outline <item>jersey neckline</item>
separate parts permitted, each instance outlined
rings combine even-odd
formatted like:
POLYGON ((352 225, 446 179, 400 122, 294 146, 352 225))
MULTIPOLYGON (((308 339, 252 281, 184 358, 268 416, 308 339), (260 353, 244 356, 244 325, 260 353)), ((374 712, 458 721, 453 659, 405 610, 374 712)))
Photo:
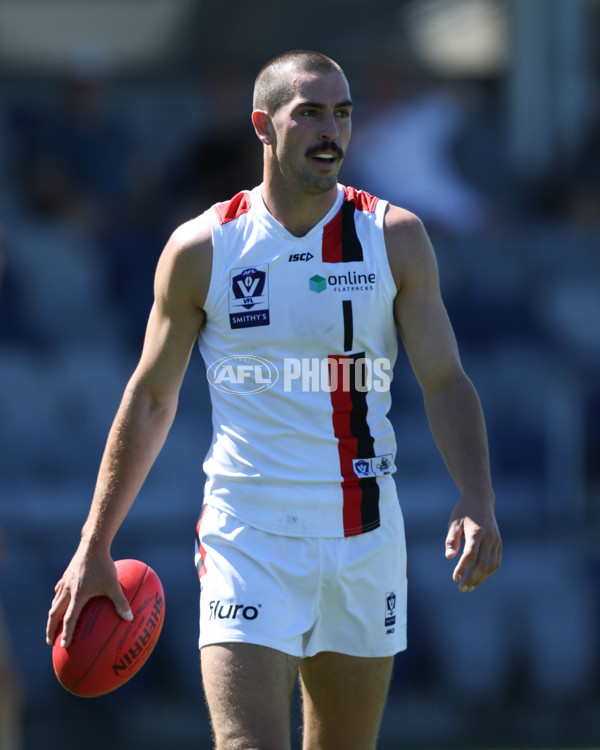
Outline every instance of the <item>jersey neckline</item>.
POLYGON ((266 227, 270 234, 284 241, 299 243, 312 242, 315 237, 321 237, 323 229, 333 218, 339 211, 345 196, 345 190, 344 186, 338 183, 336 199, 329 210, 320 221, 316 224, 304 235, 299 237, 291 233, 279 222, 275 218, 269 211, 264 202, 262 195, 263 182, 261 184, 252 189, 250 194, 251 200, 251 205, 259 221, 266 227))

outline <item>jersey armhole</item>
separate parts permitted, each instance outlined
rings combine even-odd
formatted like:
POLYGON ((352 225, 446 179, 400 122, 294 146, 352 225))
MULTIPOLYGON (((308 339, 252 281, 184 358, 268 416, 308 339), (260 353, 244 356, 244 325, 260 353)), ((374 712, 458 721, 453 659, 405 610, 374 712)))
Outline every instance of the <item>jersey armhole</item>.
POLYGON ((392 299, 395 299, 398 291, 396 285, 391 269, 385 237, 385 227, 384 225, 385 215, 388 209, 389 201, 380 200, 375 208, 375 218, 376 226, 381 228, 381 242, 383 249, 382 272, 386 274, 386 285, 392 290, 392 299))
POLYGON ((221 275, 220 263, 223 254, 219 252, 220 228, 214 218, 213 219, 212 210, 209 214, 209 219, 211 228, 212 244, 211 273, 206 297, 203 309, 207 317, 210 318, 215 306, 215 296, 217 293, 218 280, 221 275))

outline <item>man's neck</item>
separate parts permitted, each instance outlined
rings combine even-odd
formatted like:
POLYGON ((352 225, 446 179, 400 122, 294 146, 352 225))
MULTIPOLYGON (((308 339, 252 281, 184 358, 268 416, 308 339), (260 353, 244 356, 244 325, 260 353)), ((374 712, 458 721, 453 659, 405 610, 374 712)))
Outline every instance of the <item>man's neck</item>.
POLYGON ((301 237, 307 234, 328 212, 336 200, 337 194, 337 186, 323 193, 308 194, 300 191, 294 193, 284 190, 277 189, 265 179, 262 188, 262 198, 269 213, 288 231, 296 237, 301 237))

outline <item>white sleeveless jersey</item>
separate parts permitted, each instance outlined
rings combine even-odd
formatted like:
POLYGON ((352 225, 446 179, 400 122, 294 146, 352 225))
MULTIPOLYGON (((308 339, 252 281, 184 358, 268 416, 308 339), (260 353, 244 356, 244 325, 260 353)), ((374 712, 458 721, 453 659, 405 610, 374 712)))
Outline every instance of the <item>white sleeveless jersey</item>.
POLYGON ((397 290, 387 260, 383 229, 386 202, 339 184, 337 199, 328 214, 303 237, 294 237, 270 215, 262 199, 260 185, 208 210, 213 234, 213 266, 205 308, 207 320, 198 341, 211 387, 214 437, 204 464, 206 476, 205 501, 255 527, 282 535, 334 537, 356 535, 376 528, 397 503, 394 479, 396 443, 387 415, 390 405, 389 385, 397 353, 397 336, 393 316, 393 301, 397 290))

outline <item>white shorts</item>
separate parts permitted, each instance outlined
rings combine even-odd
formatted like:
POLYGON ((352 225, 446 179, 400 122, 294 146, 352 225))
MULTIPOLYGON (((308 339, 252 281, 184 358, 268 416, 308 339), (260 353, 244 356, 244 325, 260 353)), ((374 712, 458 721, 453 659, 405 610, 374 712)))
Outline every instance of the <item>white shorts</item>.
POLYGON ((388 657, 406 648, 406 552, 403 517, 399 506, 382 520, 382 526, 370 532, 344 538, 301 538, 270 534, 245 525, 233 516, 206 505, 198 525, 196 559, 201 585, 199 647, 216 643, 244 642, 270 647, 297 657, 311 656, 321 651, 331 651, 363 657, 388 657))

